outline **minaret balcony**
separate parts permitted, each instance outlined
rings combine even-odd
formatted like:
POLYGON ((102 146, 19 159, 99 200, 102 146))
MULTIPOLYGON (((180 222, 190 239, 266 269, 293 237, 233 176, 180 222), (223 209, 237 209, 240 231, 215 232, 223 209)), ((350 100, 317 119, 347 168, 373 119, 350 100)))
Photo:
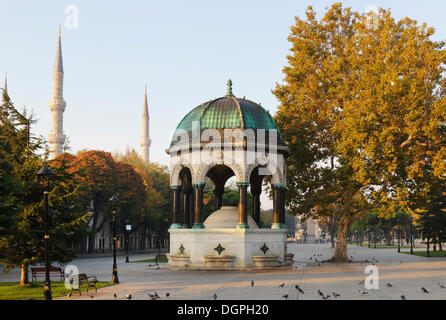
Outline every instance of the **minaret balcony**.
POLYGON ((142 138, 140 142, 140 145, 143 146, 148 146, 148 148, 151 144, 151 139, 142 138))
POLYGON ((59 133, 50 133, 48 137, 48 140, 50 144, 64 144, 64 143, 66 139, 66 135, 59 133))
POLYGON ((65 100, 62 99, 64 98, 59 98, 53 97, 53 100, 50 101, 50 109, 52 112, 55 111, 59 111, 64 112, 65 108, 66 108, 66 104, 65 100))

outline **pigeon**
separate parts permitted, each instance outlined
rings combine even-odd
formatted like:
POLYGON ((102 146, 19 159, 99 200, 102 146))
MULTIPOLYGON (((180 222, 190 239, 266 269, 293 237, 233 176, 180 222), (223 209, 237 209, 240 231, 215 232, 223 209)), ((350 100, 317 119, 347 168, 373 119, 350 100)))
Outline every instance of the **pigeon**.
POLYGON ((168 292, 166 292, 166 297, 167 299, 170 295, 170 293, 168 292))
POLYGON ((304 294, 304 291, 297 285, 295 285, 295 287, 299 292, 300 293, 304 294))
POLYGON ((406 300, 406 299, 405 295, 401 295, 401 300, 406 300))
POLYGON ((153 300, 160 299, 160 298, 156 291, 155 290, 155 294, 152 294, 148 293, 148 294, 151 298, 153 300))
POLYGON ((327 300, 329 297, 330 299, 330 295, 324 295, 323 294, 322 299, 327 300))
POLYGON ((368 293, 368 292, 361 290, 359 290, 359 293, 362 295, 367 295, 368 293))
POLYGON ((252 279, 251 283, 251 287, 255 286, 254 285, 254 281, 252 279))
POLYGON ((283 288, 285 284, 286 283, 283 283, 278 286, 279 287, 283 288))
POLYGON ((335 292, 332 292, 334 298, 340 297, 341 295, 335 292))
POLYGON ((429 293, 429 292, 426 288, 422 287, 421 290, 425 293, 429 293))
POLYGON ((213 296, 214 300, 218 299, 217 298, 217 294, 215 292, 213 296))
POLYGON ((281 297, 284 298, 286 301, 288 298, 288 294, 286 294, 281 297))
POLYGON ((437 283, 438 286, 443 289, 446 288, 443 284, 439 283, 437 283))
POLYGON ((386 287, 390 288, 391 286, 392 288, 392 284, 388 283, 387 282, 386 287))
POLYGON ((115 292, 114 295, 113 295, 115 299, 117 298, 117 294, 115 292))
POLYGON ((322 297, 325 295, 321 292, 322 291, 318 289, 318 294, 322 297))
POLYGON ((131 300, 132 299, 132 295, 131 294, 127 294, 129 295, 126 295, 126 299, 131 300))

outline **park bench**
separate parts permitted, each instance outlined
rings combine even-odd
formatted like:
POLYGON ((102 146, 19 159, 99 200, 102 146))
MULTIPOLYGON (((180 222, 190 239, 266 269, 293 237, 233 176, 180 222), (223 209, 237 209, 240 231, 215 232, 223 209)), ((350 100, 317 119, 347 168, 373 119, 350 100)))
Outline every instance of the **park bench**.
MULTIPOLYGON (((97 276, 87 276, 86 274, 82 273, 83 274, 78 274, 78 288, 74 288, 72 287, 70 291, 70 296, 73 291, 78 291, 80 296, 81 294, 81 288, 82 284, 87 286, 87 293, 88 293, 90 288, 94 288, 95 289, 95 293, 97 293, 97 290, 96 285, 98 281, 96 277, 97 276)), ((73 284, 73 278, 70 279, 70 284, 73 284)))
MULTIPOLYGON (((46 272, 46 268, 44 267, 31 267, 32 277, 32 281, 36 281, 37 280, 37 276, 45 276, 46 272)), ((50 275, 60 275, 61 279, 61 282, 64 278, 64 271, 59 267, 50 267, 49 269, 50 275)))

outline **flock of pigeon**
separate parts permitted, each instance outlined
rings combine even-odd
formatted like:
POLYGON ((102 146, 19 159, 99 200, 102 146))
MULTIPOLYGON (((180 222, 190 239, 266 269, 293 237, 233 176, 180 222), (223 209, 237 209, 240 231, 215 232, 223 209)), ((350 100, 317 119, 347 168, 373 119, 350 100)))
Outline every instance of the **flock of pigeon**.
MULTIPOLYGON (((341 295, 333 291, 331 295, 323 293, 319 288, 317 292, 321 299, 326 300, 330 298, 335 298, 341 297, 341 295)), ((315 254, 309 258, 310 261, 314 261, 316 263, 320 266, 323 261, 321 261, 322 254, 315 254)), ((297 284, 294 286, 297 292, 297 296, 296 299, 298 299, 300 294, 305 294, 304 290, 297 284)), ((147 293, 151 300, 157 300, 161 298, 155 290, 154 294, 147 293)), ((379 262, 379 261, 372 257, 372 261, 366 260, 363 262, 370 263, 370 262, 374 265, 379 262)), ((368 295, 369 293, 359 288, 358 292, 361 296, 368 295)), ((421 291, 425 294, 429 294, 430 293, 425 287, 421 287, 421 291)), ((155 264, 149 264, 148 267, 155 267, 158 271, 159 267, 156 261, 155 264)), ((446 289, 446 285, 439 282, 437 284, 439 288, 446 289)), ((128 300, 132 300, 132 295, 128 294, 124 297, 128 300)), ((386 283, 386 288, 391 288, 394 286, 390 283, 386 283)), ((281 297, 286 300, 289 298, 289 294, 286 294, 281 297)), ((358 284, 362 287, 364 284, 364 280, 360 280, 358 284)), ((406 295, 401 295, 401 300, 407 300, 406 295)), ((212 297, 216 301, 218 297, 215 292, 212 297)), ((170 293, 166 292, 164 297, 169 298, 170 297, 170 293)), ((284 288, 285 284, 286 283, 282 283, 277 287, 284 288)), ((254 280, 251 280, 251 287, 255 286, 254 280)), ((118 294, 114 293, 114 299, 118 299, 118 294)), ((94 299, 94 295, 89 295, 89 299, 94 299)), ((71 291, 68 295, 68 297, 71 297, 71 291)), ((349 257, 353 260, 353 256, 349 257)), ((295 268, 299 268, 296 265, 295 268)))
MULTIPOLYGON (((161 299, 161 297, 155 290, 154 294, 148 293, 148 297, 149 296, 151 300, 156 300, 161 299)), ((125 294, 125 299, 130 300, 133 298, 132 294, 127 294, 126 296, 125 294)), ((168 298, 170 297, 170 293, 168 292, 166 292, 165 295, 166 298, 168 298)), ((115 292, 113 295, 114 299, 117 299, 118 297, 118 296, 115 292)), ((94 299, 94 295, 89 295, 90 300, 91 299, 94 299)), ((71 293, 67 296, 71 297, 71 293)))
MULTIPOLYGON (((321 299, 326 300, 330 298, 337 298, 342 296, 334 291, 333 291, 331 295, 323 293, 319 288, 317 292, 321 299)), ((151 300, 157 300, 162 298, 155 290, 154 294, 147 293, 151 300)), ((299 294, 305 294, 304 290, 297 284, 294 286, 297 292, 297 298, 298 300, 299 294)), ((358 291, 360 295, 365 296, 363 295, 368 295, 368 292, 360 289, 358 291)), ((424 294, 429 294, 429 291, 424 287, 422 287, 421 290, 424 294)), ((446 289, 446 286, 439 282, 437 284, 439 288, 446 289)), ((128 294, 124 297, 128 300, 132 300, 132 294, 128 294)), ((286 294, 282 296, 283 299, 288 300, 290 294, 286 294)), ((389 288, 393 287, 392 283, 387 283, 385 287, 389 288)), ((212 297, 216 301, 218 297, 215 292, 212 297)), ((170 297, 170 293, 166 292, 164 297, 169 298, 170 297)), ((284 288, 285 284, 286 283, 282 283, 277 287, 284 288)), ((401 295, 401 300, 407 300, 405 295, 401 295)), ((251 287, 255 286, 254 280, 251 280, 251 287)), ((364 285, 364 280, 358 282, 359 285, 364 285)), ((118 296, 115 292, 113 296, 117 300, 118 296)), ((94 295, 89 295, 89 299, 94 299, 94 295)), ((71 291, 68 296, 71 297, 71 291)))

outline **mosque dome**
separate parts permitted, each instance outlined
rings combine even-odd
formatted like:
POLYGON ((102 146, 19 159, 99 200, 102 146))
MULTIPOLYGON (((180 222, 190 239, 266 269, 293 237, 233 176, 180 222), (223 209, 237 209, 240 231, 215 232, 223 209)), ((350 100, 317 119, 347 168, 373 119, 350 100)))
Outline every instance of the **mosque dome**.
POLYGON ((277 144, 285 146, 283 137, 276 123, 270 113, 258 104, 247 99, 235 97, 232 93, 232 82, 228 79, 228 88, 226 96, 211 100, 201 104, 190 111, 181 121, 178 125, 175 132, 170 147, 177 146, 181 140, 179 137, 186 132, 191 136, 193 129, 194 123, 199 123, 200 130, 211 129, 239 129, 243 130, 248 129, 259 130, 257 129, 273 130, 277 131, 277 144))
MULTIPOLYGON (((229 228, 233 229, 237 227, 238 223, 238 206, 222 206, 220 209, 214 212, 204 221, 204 225, 206 229, 221 228, 229 228)), ((246 219, 250 229, 258 229, 258 226, 252 217, 249 214, 246 219)))

